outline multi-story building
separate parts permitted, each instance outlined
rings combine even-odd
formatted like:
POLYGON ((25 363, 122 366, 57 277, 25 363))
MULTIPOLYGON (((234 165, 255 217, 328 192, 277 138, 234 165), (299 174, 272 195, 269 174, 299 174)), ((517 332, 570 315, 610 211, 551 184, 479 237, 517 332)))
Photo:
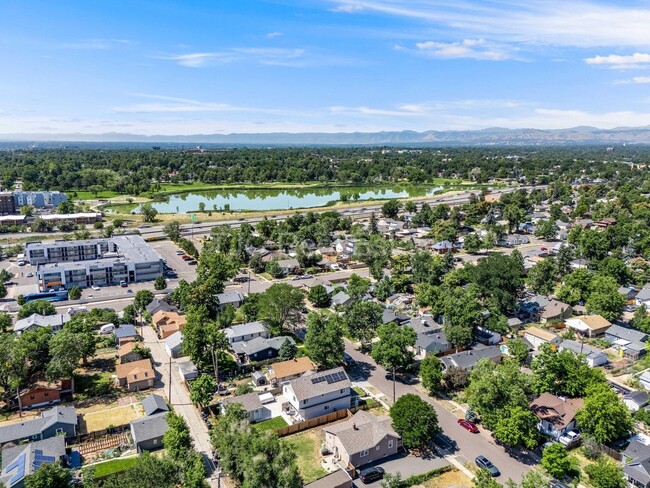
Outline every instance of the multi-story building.
POLYGON ((38 243, 29 243, 26 247, 26 256, 30 263, 38 265, 37 274, 40 289, 44 291, 62 287, 66 289, 76 286, 83 288, 93 286, 116 285, 123 281, 129 283, 153 280, 164 273, 163 258, 145 242, 143 238, 137 235, 124 235, 110 238, 74 241, 61 241, 38 243))
POLYGON ((16 208, 24 206, 32 206, 37 208, 56 207, 62 202, 67 201, 67 197, 65 194, 58 191, 35 191, 31 192, 27 191, 17 191, 13 193, 13 200, 16 208))
POLYGON ((0 192, 0 214, 4 215, 9 214, 15 214, 16 208, 12 192, 0 192))

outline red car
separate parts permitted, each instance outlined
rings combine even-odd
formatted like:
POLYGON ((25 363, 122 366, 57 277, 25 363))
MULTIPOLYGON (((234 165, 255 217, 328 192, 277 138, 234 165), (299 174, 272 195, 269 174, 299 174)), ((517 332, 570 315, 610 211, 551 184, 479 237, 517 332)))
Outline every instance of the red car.
POLYGON ((458 423, 460 426, 473 433, 477 433, 480 431, 479 430, 476 425, 472 422, 467 420, 462 419, 458 419, 458 423))

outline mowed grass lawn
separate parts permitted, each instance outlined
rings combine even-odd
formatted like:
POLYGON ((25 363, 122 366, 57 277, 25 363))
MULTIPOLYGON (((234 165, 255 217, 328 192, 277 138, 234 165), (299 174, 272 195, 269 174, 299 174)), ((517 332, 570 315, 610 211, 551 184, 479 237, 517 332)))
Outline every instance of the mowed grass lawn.
POLYGON ((291 436, 285 437, 284 440, 292 445, 297 456, 297 462, 298 468, 305 482, 308 483, 326 475, 328 472, 321 466, 321 453, 320 455, 321 439, 312 431, 308 431, 291 436))
POLYGON ((129 423, 131 420, 145 416, 140 403, 134 403, 129 405, 116 407, 89 413, 84 413, 83 417, 86 427, 86 432, 91 432, 105 429, 111 426, 116 426, 129 423))
POLYGON ((98 464, 94 466, 95 470, 95 477, 100 478, 105 477, 125 470, 137 462, 138 456, 131 457, 120 459, 116 459, 98 464))
POLYGON ((424 488, 445 488, 449 487, 464 488, 470 488, 473 486, 470 478, 462 472, 454 469, 454 470, 444 473, 425 482, 420 485, 424 488))
POLYGON ((288 425, 286 421, 285 421, 283 417, 276 417, 271 419, 257 423, 253 424, 253 427, 257 430, 261 432, 272 430, 274 431, 288 425))

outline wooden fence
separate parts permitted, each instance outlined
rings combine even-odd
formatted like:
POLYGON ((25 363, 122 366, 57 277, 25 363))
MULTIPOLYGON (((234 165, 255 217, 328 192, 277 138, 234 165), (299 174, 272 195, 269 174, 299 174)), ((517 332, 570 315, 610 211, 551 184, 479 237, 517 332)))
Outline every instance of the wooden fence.
POLYGON ((276 431, 279 437, 283 437, 316 427, 322 425, 337 421, 349 417, 352 413, 348 409, 344 410, 341 410, 317 417, 281 428, 276 431))
POLYGON ((85 434, 81 434, 74 436, 66 436, 66 445, 74 445, 92 441, 95 441, 104 437, 111 436, 125 432, 130 431, 130 424, 124 424, 105 429, 91 432, 85 434))
POLYGON ((367 405, 362 405, 356 408, 341 410, 301 422, 283 427, 275 431, 279 437, 282 437, 301 432, 322 425, 338 421, 350 417, 359 410, 366 410, 370 407, 367 405))

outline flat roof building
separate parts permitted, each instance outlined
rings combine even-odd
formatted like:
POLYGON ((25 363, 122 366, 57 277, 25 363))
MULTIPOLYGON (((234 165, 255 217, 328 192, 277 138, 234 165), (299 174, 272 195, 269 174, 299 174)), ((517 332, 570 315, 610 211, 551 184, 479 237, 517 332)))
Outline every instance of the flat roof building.
POLYGON ((39 288, 43 291, 62 287, 66 289, 76 286, 83 288, 93 286, 115 285, 123 281, 129 283, 153 280, 163 274, 163 260, 159 253, 153 249, 138 235, 123 235, 105 239, 94 239, 74 241, 60 241, 37 243, 27 243, 26 248, 26 255, 31 264, 36 264, 39 288))

